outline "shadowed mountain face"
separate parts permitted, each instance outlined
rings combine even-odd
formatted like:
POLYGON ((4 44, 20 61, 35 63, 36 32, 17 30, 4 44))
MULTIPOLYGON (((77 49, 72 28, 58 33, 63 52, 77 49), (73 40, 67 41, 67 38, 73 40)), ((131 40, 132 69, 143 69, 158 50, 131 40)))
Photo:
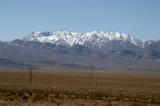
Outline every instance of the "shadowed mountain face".
POLYGON ((155 41, 153 42, 148 46, 145 48, 145 54, 144 54, 147 58, 156 59, 160 59, 160 41, 155 42, 157 41, 155 41))
POLYGON ((23 68, 32 67, 55 67, 59 66, 70 67, 78 67, 89 68, 90 66, 94 66, 94 68, 101 69, 114 69, 125 70, 123 69, 132 70, 139 70, 137 69, 146 70, 158 70, 160 63, 160 41, 142 41, 135 38, 129 35, 123 33, 103 32, 78 33, 66 32, 62 31, 63 32, 55 32, 51 33, 51 32, 32 33, 28 35, 22 39, 17 39, 8 43, 0 42, 0 67, 19 67, 23 68))

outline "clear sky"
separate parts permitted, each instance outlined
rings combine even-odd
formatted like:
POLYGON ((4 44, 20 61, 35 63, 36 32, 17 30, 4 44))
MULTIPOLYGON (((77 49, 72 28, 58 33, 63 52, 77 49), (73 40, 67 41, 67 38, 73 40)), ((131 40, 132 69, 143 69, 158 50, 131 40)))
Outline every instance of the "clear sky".
POLYGON ((128 33, 140 39, 145 40, 155 40, 160 39, 160 0, 0 0, 0 40, 5 41, 11 40, 17 38, 23 38, 24 34, 29 33, 35 31, 55 31, 64 29, 69 31, 78 32, 84 32, 96 30, 113 31, 123 32, 128 33))

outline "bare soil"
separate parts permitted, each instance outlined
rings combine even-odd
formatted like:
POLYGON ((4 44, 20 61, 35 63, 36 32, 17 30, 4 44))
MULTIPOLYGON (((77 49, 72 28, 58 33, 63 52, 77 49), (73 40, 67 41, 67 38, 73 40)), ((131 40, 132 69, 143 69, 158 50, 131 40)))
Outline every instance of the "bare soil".
POLYGON ((160 106, 160 73, 158 72, 150 73, 152 72, 124 72, 115 72, 109 71, 105 72, 97 73, 96 72, 92 73, 88 71, 84 72, 84 71, 80 72, 68 71, 43 71, 35 70, 34 69, 32 79, 33 77, 32 84, 29 80, 29 71, 27 70, 23 71, 19 70, 14 71, 2 70, 0 72, 0 106, 160 106))

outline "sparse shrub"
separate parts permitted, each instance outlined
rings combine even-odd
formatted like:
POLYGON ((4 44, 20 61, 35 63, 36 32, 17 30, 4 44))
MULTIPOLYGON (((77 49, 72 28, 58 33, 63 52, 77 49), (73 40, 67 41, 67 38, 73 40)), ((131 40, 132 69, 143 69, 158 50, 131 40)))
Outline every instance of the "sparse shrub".
POLYGON ((26 101, 30 98, 28 96, 24 95, 22 98, 23 101, 28 102, 26 101))

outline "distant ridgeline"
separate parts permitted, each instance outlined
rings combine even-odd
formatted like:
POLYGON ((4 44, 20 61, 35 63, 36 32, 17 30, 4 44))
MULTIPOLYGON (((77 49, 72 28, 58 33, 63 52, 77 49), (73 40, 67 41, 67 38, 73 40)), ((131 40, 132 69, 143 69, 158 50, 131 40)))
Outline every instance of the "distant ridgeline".
POLYGON ((57 67, 78 68, 85 68, 90 69, 91 65, 96 69, 102 69, 107 70, 105 69, 122 70, 156 70, 160 69, 160 41, 144 41, 137 39, 132 36, 128 34, 116 32, 93 31, 93 32, 78 33, 65 31, 59 31, 55 32, 33 32, 27 35, 22 39, 18 39, 8 42, 0 42, 0 67, 15 67, 19 68, 36 67, 40 68, 41 67, 53 68, 57 67))

